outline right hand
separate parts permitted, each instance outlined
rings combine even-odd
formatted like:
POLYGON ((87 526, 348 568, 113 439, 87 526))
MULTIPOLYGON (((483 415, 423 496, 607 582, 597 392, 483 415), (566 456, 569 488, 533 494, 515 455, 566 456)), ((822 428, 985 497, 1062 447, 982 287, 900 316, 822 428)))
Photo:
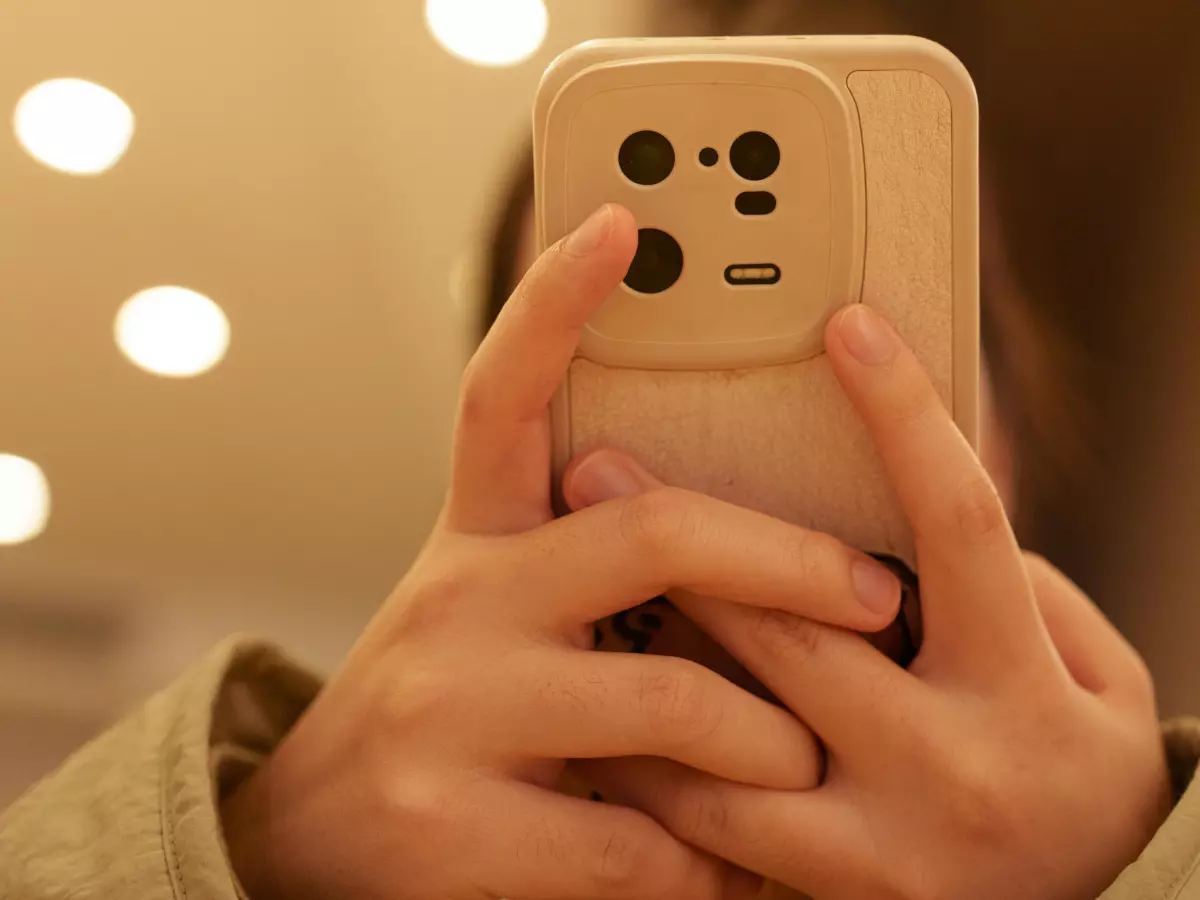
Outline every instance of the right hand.
POLYGON ((786 611, 860 631, 878 631, 894 618, 900 595, 895 580, 865 604, 856 597, 852 570, 877 564, 836 541, 699 495, 663 488, 554 520, 550 504, 548 402, 564 376, 585 321, 622 280, 636 246, 637 229, 628 211, 610 205, 541 257, 525 279, 470 365, 463 380, 450 491, 442 515, 423 553, 366 630, 339 673, 268 761, 222 805, 232 864, 252 899, 342 897, 426 900, 433 898, 685 898, 689 900, 754 895, 756 879, 679 842, 647 815, 626 808, 567 797, 555 790, 567 759, 658 755, 729 780, 782 789, 805 789, 819 782, 822 750, 796 718, 694 663, 675 658, 591 652, 592 623, 673 587, 786 611))

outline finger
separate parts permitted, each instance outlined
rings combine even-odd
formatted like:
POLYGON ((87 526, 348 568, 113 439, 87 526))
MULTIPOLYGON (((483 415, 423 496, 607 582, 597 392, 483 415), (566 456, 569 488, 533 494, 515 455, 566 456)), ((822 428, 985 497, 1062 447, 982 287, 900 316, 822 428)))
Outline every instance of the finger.
POLYGON ((529 598, 541 616, 551 615, 563 624, 600 619, 674 587, 754 605, 773 607, 862 631, 882 630, 895 618, 900 602, 900 583, 885 566, 833 538, 696 493, 662 487, 627 455, 602 449, 574 462, 564 478, 564 494, 574 506, 597 503, 521 538, 530 544, 522 564, 535 557, 541 578, 529 598), (571 597, 569 609, 561 600, 571 597))
POLYGON ((496 781, 473 791, 474 810, 495 810, 496 816, 461 816, 462 846, 471 848, 461 862, 475 884, 486 886, 489 896, 518 897, 528 900, 597 900, 601 898, 631 898, 635 900, 724 900, 727 887, 745 882, 731 867, 681 843, 645 814, 625 808, 568 797, 528 785, 496 781))
POLYGON ((1026 660, 1042 631, 1017 544, 997 492, 914 355, 887 322, 863 304, 854 304, 833 318, 826 333, 826 347, 839 381, 867 426, 914 533, 922 583, 922 610, 926 652, 957 652, 966 659, 1004 664, 1026 660))
POLYGON ((533 527, 550 517, 548 404, 566 372, 586 321, 619 285, 637 248, 637 229, 631 214, 619 206, 605 205, 572 234, 545 252, 526 275, 468 366, 462 384, 455 440, 450 494, 446 512, 450 526, 474 533, 507 533, 533 527))
POLYGON ((573 763, 571 767, 609 801, 646 812, 680 840, 811 896, 848 896, 846 879, 879 865, 871 856, 861 820, 843 799, 825 787, 809 792, 781 792, 725 781, 669 761, 646 757, 573 763))
POLYGON ((1050 639, 1074 681, 1086 690, 1099 695, 1113 694, 1140 703, 1153 702, 1153 684, 1145 664, 1136 651, 1087 596, 1059 570, 1042 557, 1027 552, 1025 561, 1050 639))
POLYGON ((730 780, 782 789, 809 789, 820 782, 824 754, 809 730, 790 713, 736 686, 703 666, 686 660, 660 656, 570 651, 556 651, 541 658, 531 672, 532 683, 517 681, 513 688, 524 697, 535 696, 541 701, 537 705, 505 703, 495 696, 495 708, 527 710, 523 716, 505 712, 504 740, 541 758, 591 758, 642 755, 663 756, 730 780))
POLYGON ((671 594, 674 604, 729 652, 817 734, 834 756, 878 764, 876 752, 881 736, 909 733, 912 721, 918 721, 929 690, 919 679, 890 661, 857 634, 773 609, 757 609, 703 596, 671 594))

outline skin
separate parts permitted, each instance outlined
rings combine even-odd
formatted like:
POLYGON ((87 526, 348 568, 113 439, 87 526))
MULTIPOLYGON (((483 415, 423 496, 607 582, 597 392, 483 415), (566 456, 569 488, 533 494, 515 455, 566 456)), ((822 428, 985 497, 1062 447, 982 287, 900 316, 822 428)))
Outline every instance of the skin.
POLYGON ((994 487, 890 327, 856 313, 836 317, 827 338, 839 379, 872 432, 919 539, 926 623, 924 647, 910 671, 897 667, 856 633, 882 629, 897 613, 899 584, 871 560, 831 538, 658 483, 634 461, 609 449, 575 462, 565 487, 576 513, 555 521, 550 510, 547 404, 565 372, 584 322, 620 282, 636 247, 636 226, 628 211, 608 206, 534 264, 463 379, 450 492, 430 542, 329 685, 270 759, 222 805, 230 858, 250 897, 481 898, 730 898, 754 896, 762 874, 822 897, 1025 897, 1033 900, 1093 896, 1144 844, 1163 813, 1166 781, 1149 678, 1133 651, 1064 578, 1018 549, 994 487), (668 590, 678 606, 787 705, 775 706, 688 659, 591 653, 591 623, 668 590), (555 791, 569 760, 616 802, 590 803, 555 791))
MULTIPOLYGON (((646 652, 695 660, 735 683, 761 696, 773 699, 771 692, 736 659, 676 607, 653 603, 597 624, 597 648, 604 650, 622 652, 646 652)), ((1010 515, 1016 508, 1015 465, 1012 437, 997 413, 991 381, 985 364, 981 369, 979 457, 1010 515)), ((534 209, 529 203, 525 210, 516 251, 516 271, 526 272, 539 257, 534 209)), ((869 637, 874 645, 894 659, 901 659, 910 648, 897 624, 869 637)))
MULTIPOLYGON (((819 898, 1095 898, 1136 857, 1165 815, 1167 784, 1150 677, 1134 651, 1081 592, 1045 560, 1020 552, 993 484, 951 420, 920 366, 890 325, 861 305, 842 312, 830 323, 825 342, 840 382, 865 420, 915 532, 922 569, 923 648, 907 671, 893 664, 858 635, 783 613, 743 608, 681 591, 672 598, 680 610, 718 640, 821 738, 828 754, 828 775, 816 791, 780 791, 722 780, 661 759, 594 761, 576 767, 611 800, 647 811, 687 842, 819 898)), ((589 508, 636 490, 659 491, 658 481, 616 451, 600 451, 575 462, 565 490, 573 508, 589 508)))
POLYGON ((325 690, 269 760, 223 804, 222 815, 233 866, 251 898, 546 898, 707 898, 753 896, 759 879, 684 843, 643 812, 564 796, 556 790, 568 759, 655 755, 732 780, 789 789, 809 789, 819 781, 823 751, 797 718, 690 660, 592 652, 592 623, 673 587, 793 612, 856 630, 874 631, 890 623, 899 605, 899 583, 871 559, 837 541, 706 497, 677 490, 652 491, 555 521, 550 500, 547 404, 567 368, 584 323, 620 280, 636 247, 636 228, 628 211, 608 207, 536 263, 464 374, 448 498, 429 542, 325 690), (873 572, 871 595, 860 596, 855 575, 873 572))

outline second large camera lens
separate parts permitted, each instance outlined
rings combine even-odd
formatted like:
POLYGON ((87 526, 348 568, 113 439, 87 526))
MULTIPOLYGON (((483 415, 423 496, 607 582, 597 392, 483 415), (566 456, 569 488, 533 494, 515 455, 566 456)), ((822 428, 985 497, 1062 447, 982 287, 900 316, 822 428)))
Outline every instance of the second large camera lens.
POLYGON ((675 152, 669 140, 662 134, 648 129, 631 134, 623 143, 619 151, 618 160, 622 173, 634 183, 645 186, 655 185, 665 180, 672 172, 675 162, 675 152))
POLYGON ((669 234, 659 229, 645 228, 639 230, 637 251, 623 283, 634 291, 645 294, 656 294, 667 290, 677 282, 684 268, 684 257, 682 249, 677 240, 669 234))
POLYGON ((777 170, 781 160, 780 148, 775 140, 768 134, 756 131, 744 133, 734 141, 730 151, 730 163, 736 173, 743 178, 750 181, 761 181, 771 176, 777 170))

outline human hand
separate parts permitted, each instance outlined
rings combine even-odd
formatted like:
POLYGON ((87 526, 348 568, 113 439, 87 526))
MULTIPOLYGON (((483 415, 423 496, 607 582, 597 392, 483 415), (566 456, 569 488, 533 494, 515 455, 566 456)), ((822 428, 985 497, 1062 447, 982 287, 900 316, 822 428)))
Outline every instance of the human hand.
MULTIPOLYGON (((859 898, 1072 900, 1097 897, 1144 847, 1166 812, 1168 781, 1149 673, 1134 651, 1079 590, 1043 559, 1021 553, 991 483, 917 362, 890 326, 866 307, 854 306, 835 317, 827 332, 827 350, 842 386, 868 426, 916 536, 925 640, 908 671, 893 664, 856 634, 782 612, 741 607, 703 596, 673 595, 675 604, 711 634, 814 730, 827 747, 828 771, 822 787, 805 793, 741 785, 664 759, 582 762, 581 773, 613 800, 648 812, 687 842, 822 900, 859 898)), ((657 481, 612 450, 578 460, 564 485, 568 500, 578 506, 612 497, 612 466, 627 472, 624 483, 655 490, 657 481)))
POLYGON ((863 631, 883 628, 895 615, 900 590, 894 579, 878 581, 865 606, 856 596, 853 572, 874 562, 834 540, 698 495, 664 489, 554 521, 550 503, 548 403, 570 363, 580 329, 624 277, 636 245, 636 227, 626 210, 608 206, 537 262, 466 371, 461 394, 450 489, 442 515, 421 556, 374 619, 340 671, 268 762, 223 804, 223 818, 233 864, 250 897, 439 898, 711 898, 753 895, 757 879, 681 842, 643 812, 566 797, 555 790, 567 758, 657 755, 728 780, 791 789, 810 787, 818 781, 822 756, 809 731, 790 714, 685 659, 592 653, 592 622, 676 586, 797 613, 863 631))

